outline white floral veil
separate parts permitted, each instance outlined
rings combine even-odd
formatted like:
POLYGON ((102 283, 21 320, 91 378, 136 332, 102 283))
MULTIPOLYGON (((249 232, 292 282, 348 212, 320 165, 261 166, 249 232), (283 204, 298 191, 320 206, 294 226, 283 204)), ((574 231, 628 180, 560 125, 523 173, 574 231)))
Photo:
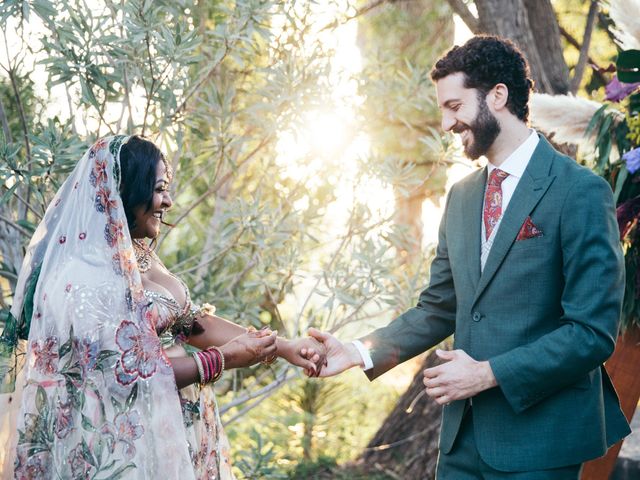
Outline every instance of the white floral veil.
POLYGON ((33 478, 194 478, 176 386, 172 371, 153 326, 141 312, 144 299, 141 281, 119 192, 120 174, 119 159, 120 147, 129 137, 117 136, 100 140, 88 150, 55 196, 29 245, 19 277, 10 319, 0 339, 0 392, 11 392, 16 383, 16 392, 0 395, 0 440, 5 446, 4 460, 0 457, 1 477, 33 478), (22 342, 23 362, 18 361, 22 342))

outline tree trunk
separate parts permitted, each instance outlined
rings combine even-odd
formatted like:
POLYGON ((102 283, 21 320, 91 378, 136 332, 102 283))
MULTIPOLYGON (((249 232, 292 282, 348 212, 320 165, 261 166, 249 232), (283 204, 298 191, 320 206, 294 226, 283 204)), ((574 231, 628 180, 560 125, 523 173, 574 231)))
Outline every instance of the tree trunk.
MULTIPOLYGON (((606 369, 609 374, 616 389, 620 393, 621 407, 628 421, 631 422, 640 397, 640 375, 638 375, 638 365, 640 365, 640 327, 630 327, 625 334, 619 336, 614 354, 606 363, 606 369)), ((605 456, 585 464, 582 474, 582 480, 601 480, 609 478, 614 466, 623 442, 621 441, 610 448, 605 456)))
POLYGON ((438 444, 442 407, 426 395, 423 380, 423 369, 435 366, 441 362, 434 352, 430 352, 415 376, 409 388, 402 396, 394 409, 384 422, 355 464, 360 471, 364 470, 370 473, 386 473, 390 478, 434 480, 438 451, 438 444))
MULTIPOLYGON (((550 0, 512 0, 508 2, 501 0, 475 0, 478 14, 476 22, 468 22, 469 27, 475 34, 484 33, 497 35, 511 39, 523 52, 529 63, 536 90, 541 93, 558 94, 565 94, 570 90, 569 70, 563 56, 559 26, 550 0)), ((473 18, 468 11, 461 11, 464 7, 460 1, 448 0, 452 7, 463 18, 473 18)))

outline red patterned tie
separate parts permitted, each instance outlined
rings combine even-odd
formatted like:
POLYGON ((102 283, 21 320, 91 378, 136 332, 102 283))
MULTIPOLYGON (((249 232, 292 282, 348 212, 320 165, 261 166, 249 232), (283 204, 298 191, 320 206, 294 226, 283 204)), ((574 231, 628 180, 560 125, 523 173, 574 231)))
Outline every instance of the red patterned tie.
POLYGON ((483 218, 485 229, 486 239, 488 239, 499 220, 502 214, 502 194, 501 183, 507 178, 509 174, 495 167, 491 172, 485 194, 483 218))

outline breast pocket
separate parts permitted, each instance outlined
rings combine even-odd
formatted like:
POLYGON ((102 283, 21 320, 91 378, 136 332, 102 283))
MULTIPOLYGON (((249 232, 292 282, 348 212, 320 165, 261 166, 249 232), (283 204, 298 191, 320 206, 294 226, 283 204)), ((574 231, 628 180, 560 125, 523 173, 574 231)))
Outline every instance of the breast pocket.
POLYGON ((544 235, 544 236, 529 238, 530 239, 519 240, 515 241, 511 248, 511 251, 517 251, 524 250, 524 251, 542 248, 548 248, 553 245, 553 239, 549 236, 544 235))

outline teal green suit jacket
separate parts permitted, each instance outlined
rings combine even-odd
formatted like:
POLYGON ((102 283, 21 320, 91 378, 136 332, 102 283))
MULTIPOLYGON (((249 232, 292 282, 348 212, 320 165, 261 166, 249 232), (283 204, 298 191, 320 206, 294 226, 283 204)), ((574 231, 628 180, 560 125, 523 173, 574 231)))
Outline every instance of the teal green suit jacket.
MULTIPOLYGON (((475 172, 451 187, 440 227, 436 255, 431 265, 429 285, 420 295, 418 304, 384 327, 361 339, 370 346, 374 367, 367 372, 370 380, 454 334, 454 346, 480 361, 488 360, 499 385, 473 397, 473 420, 477 447, 484 462, 501 471, 529 471, 577 464, 599 456, 630 431, 603 363, 614 351, 624 289, 624 267, 611 189, 603 179, 559 153, 542 137, 506 209, 483 272, 480 268, 482 208, 487 168, 475 172), (528 216, 544 235, 523 240, 515 240, 528 216)), ((439 448, 443 455, 451 451, 461 422, 465 401, 461 400, 444 407, 439 448)))

